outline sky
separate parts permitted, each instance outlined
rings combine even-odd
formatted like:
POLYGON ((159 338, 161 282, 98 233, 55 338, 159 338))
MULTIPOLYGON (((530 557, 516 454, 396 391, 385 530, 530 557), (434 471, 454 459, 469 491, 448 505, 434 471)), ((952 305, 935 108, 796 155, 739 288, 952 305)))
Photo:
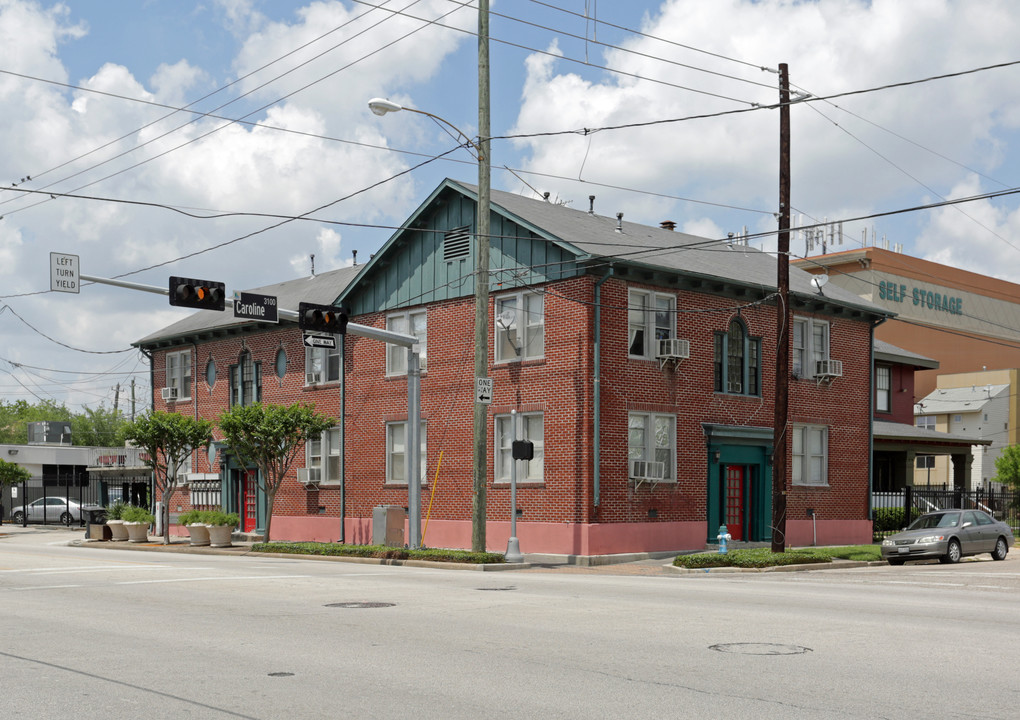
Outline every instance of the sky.
MULTIPOLYGON (((163 296, 95 283, 75 294, 50 292, 50 252, 78 255, 82 274, 165 288, 171 275, 224 281, 229 293, 308 275, 330 270, 367 261, 445 177, 476 183, 478 165, 456 133, 420 114, 402 112, 376 117, 366 103, 377 96, 439 116, 467 137, 478 140, 477 12, 467 0, 325 0, 307 3, 264 0, 0 0, 0 325, 0 399, 129 410, 132 382, 139 413, 150 395, 147 360, 129 344, 185 316, 163 296)), ((1020 195, 983 196, 1018 188, 1020 161, 1020 15, 1013 0, 492 0, 490 23, 492 188, 549 198, 586 211, 592 194, 596 213, 652 225, 671 219, 681 231, 715 239, 746 230, 754 247, 775 250, 779 154, 778 67, 785 62, 797 102, 791 106, 792 225, 842 221, 842 244, 834 238, 828 252, 885 243, 907 254, 1020 284, 1020 195), (917 210, 962 197, 977 200, 917 210)), ((795 230, 790 247, 794 257, 822 253, 795 230)))

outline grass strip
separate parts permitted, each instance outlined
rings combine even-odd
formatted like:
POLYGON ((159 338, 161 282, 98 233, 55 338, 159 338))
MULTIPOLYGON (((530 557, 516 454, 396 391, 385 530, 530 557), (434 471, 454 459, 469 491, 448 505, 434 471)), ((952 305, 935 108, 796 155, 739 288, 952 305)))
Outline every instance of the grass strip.
POLYGON ((369 558, 479 564, 504 563, 505 559, 502 554, 485 552, 481 553, 462 550, 438 549, 412 549, 383 546, 312 542, 261 542, 253 545, 252 552, 369 558))

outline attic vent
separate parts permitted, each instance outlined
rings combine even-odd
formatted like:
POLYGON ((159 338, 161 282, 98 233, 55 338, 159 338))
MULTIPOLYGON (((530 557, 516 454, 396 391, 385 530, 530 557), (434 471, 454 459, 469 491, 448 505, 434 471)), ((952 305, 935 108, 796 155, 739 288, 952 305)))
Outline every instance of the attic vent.
POLYGON ((444 261, 449 262, 468 257, 470 250, 470 239, 469 226, 463 226, 449 230, 445 233, 443 255, 444 261))

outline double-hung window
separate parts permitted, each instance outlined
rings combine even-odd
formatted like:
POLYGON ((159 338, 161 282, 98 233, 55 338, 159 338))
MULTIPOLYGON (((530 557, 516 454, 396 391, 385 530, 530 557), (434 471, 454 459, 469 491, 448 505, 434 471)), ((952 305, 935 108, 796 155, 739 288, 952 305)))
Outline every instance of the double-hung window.
POLYGON ((915 416, 915 423, 916 427, 933 431, 936 430, 936 416, 932 415, 915 416))
MULTIPOLYGON (((419 368, 421 372, 425 372, 427 363, 427 332, 426 311, 422 309, 417 311, 404 312, 388 315, 386 319, 386 329, 393 332, 415 336, 418 342, 419 358, 419 368)), ((407 347, 387 343, 386 348, 386 375, 407 375, 407 347)))
POLYGON ((339 335, 333 335, 335 348, 317 347, 305 347, 305 363, 306 385, 312 385, 321 383, 336 382, 340 380, 340 355, 342 343, 339 335))
POLYGON ((795 377, 814 377, 818 368, 818 361, 829 360, 829 323, 818 319, 799 317, 795 317, 793 321, 793 344, 792 371, 795 377))
MULTIPOLYGON (((399 421, 386 423, 386 483, 399 484, 406 484, 407 480, 406 469, 408 460, 407 453, 407 431, 408 425, 406 421, 399 421)), ((420 426, 419 438, 420 458, 420 470, 422 483, 427 482, 426 469, 427 446, 426 429, 426 423, 422 422, 420 426)))
POLYGON ((875 369, 875 386, 876 390, 875 405, 876 412, 883 412, 887 413, 891 411, 891 367, 879 365, 875 369))
POLYGON ((654 359, 659 353, 660 341, 674 338, 676 322, 676 296, 637 289, 630 289, 628 293, 628 356, 654 359))
POLYGON ((166 387, 177 389, 176 399, 179 400, 191 398, 192 373, 191 354, 189 350, 170 353, 166 354, 166 387))
POLYGON ((828 485, 827 474, 827 465, 828 457, 827 450, 828 430, 827 426, 803 425, 795 425, 792 430, 793 434, 793 483, 797 485, 824 486, 828 485))
POLYGON ((261 363, 252 361, 251 352, 243 352, 239 358, 238 364, 230 366, 229 370, 230 384, 230 406, 238 405, 245 406, 261 401, 261 363))
POLYGON ((511 478, 512 463, 517 462, 517 482, 541 482, 544 478, 544 417, 542 412, 513 415, 500 415, 496 417, 496 437, 495 478, 496 482, 509 482, 511 478), (512 443, 514 438, 513 423, 514 416, 519 418, 520 428, 519 439, 533 442, 533 460, 514 460, 512 456, 512 443))
POLYGON ((306 443, 306 467, 308 471, 308 478, 310 482, 319 483, 338 482, 340 478, 340 454, 342 450, 340 439, 340 427, 334 427, 324 432, 317 438, 313 438, 306 443))
POLYGON ((761 339, 749 335, 743 321, 735 317, 730 323, 727 332, 716 332, 714 340, 714 390, 718 392, 756 396, 760 395, 761 362, 761 339))
POLYGON ((497 362, 538 359, 544 357, 544 295, 537 293, 517 293, 498 297, 495 302, 495 350, 497 362))
POLYGON ((653 476, 658 480, 672 481, 675 477, 674 469, 676 464, 676 419, 674 415, 650 413, 630 413, 628 417, 628 460, 631 468, 637 467, 636 463, 642 463, 645 471, 643 476, 653 476))

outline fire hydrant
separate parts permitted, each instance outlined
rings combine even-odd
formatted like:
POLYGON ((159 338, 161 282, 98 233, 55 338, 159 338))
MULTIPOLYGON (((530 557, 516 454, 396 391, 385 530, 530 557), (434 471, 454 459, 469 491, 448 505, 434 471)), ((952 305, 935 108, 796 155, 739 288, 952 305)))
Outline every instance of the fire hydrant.
POLYGON ((720 526, 717 538, 719 541, 719 554, 727 554, 727 541, 731 539, 732 536, 728 533, 726 525, 724 524, 720 526))

